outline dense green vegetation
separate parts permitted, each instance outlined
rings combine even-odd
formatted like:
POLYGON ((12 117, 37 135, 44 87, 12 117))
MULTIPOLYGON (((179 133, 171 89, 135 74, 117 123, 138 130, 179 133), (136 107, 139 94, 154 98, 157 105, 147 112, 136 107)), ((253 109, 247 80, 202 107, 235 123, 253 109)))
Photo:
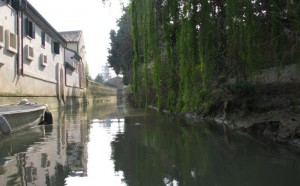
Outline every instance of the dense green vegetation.
POLYGON ((125 9, 123 16, 118 20, 118 24, 119 30, 117 31, 113 30, 112 29, 110 33, 111 47, 109 50, 108 62, 113 69, 117 75, 122 74, 123 76, 123 80, 126 85, 130 83, 132 83, 132 70, 133 50, 132 41, 130 33, 131 28, 130 17, 127 9, 125 9))
POLYGON ((287 64, 296 63, 299 59, 300 2, 294 1, 270 0, 271 1, 257 0, 248 1, 240 0, 185 0, 132 0, 129 6, 131 21, 131 32, 134 54, 132 65, 133 71, 133 79, 132 88, 136 105, 142 107, 150 105, 157 106, 159 110, 167 109, 173 112, 195 112, 200 113, 207 112, 218 104, 226 100, 226 93, 218 91, 233 86, 237 89, 238 95, 245 98, 245 103, 250 100, 246 98, 253 93, 252 82, 254 73, 259 69, 271 67, 281 67, 287 64), (235 79, 233 85, 225 84, 228 78, 235 79))

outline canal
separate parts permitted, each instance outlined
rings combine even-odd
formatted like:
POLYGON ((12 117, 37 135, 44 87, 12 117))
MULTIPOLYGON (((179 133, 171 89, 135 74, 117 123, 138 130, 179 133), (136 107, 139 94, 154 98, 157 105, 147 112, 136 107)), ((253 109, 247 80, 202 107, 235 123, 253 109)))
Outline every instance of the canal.
POLYGON ((74 108, 58 111, 53 111, 54 125, 36 127, 26 130, 5 138, 0 139, 0 186, 22 185, 33 185, 71 185, 89 186, 94 185, 105 185, 116 186, 120 185, 137 186, 159 186, 163 185, 174 186, 254 186, 300 186, 300 158, 299 154, 276 145, 255 140, 247 135, 232 132, 220 127, 204 122, 189 121, 163 116, 153 113, 145 113, 140 110, 133 110, 113 105, 103 105, 103 106, 80 108, 74 108))

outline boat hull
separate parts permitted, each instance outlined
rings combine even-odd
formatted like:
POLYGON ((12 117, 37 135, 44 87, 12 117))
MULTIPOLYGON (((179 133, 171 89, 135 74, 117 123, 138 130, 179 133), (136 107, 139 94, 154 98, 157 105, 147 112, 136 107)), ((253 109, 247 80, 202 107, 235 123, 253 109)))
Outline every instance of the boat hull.
MULTIPOLYGON (((11 129, 11 133, 14 133, 25 129, 26 128, 34 126, 40 124, 44 119, 44 114, 47 108, 46 106, 42 105, 21 105, 23 106, 15 105, 11 105, 9 106, 1 106, 0 109, 0 115, 6 120, 9 125, 11 129)), ((0 125, 4 126, 6 124, 4 123, 0 123, 0 125)))

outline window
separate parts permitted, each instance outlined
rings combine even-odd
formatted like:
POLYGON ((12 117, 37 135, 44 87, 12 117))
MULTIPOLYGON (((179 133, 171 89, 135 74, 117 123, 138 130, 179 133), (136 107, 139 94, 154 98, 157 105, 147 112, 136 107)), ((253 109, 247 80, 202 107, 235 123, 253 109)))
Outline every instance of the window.
POLYGON ((12 0, 6 0, 6 3, 10 5, 12 5, 12 0))
POLYGON ((56 54, 60 54, 60 46, 59 42, 52 41, 52 48, 51 46, 52 50, 52 53, 56 54))
POLYGON ((21 4, 21 0, 6 0, 6 3, 10 5, 13 9, 18 10, 20 9, 21 4))
POLYGON ((33 38, 34 40, 35 36, 35 27, 34 23, 27 18, 25 20, 25 34, 31 38, 33 38))
POLYGON ((4 34, 3 27, 4 26, 0 25, 0 48, 1 48, 5 45, 3 44, 4 42, 4 34))
POLYGON ((44 47, 45 47, 45 32, 42 31, 41 34, 41 46, 44 47))

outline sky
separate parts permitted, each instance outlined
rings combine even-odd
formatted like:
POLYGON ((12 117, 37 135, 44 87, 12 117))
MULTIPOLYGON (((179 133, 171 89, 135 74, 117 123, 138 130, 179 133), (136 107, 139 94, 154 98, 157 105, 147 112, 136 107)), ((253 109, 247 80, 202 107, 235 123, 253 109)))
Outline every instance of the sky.
MULTIPOLYGON (((120 1, 124 2, 126 4, 128 0, 111 0, 111 3, 104 5, 101 0, 89 0, 85 1, 73 0, 53 0, 49 1, 41 0, 27 0, 58 32, 63 31, 67 31, 82 30, 86 49, 86 60, 87 60, 91 77, 95 78, 98 74, 102 72, 102 67, 107 63, 108 49, 110 46, 110 41, 109 34, 111 29, 118 29, 115 22, 122 16, 122 8, 120 4, 120 1)), ((113 70, 110 70, 113 77, 114 75, 113 70)))

